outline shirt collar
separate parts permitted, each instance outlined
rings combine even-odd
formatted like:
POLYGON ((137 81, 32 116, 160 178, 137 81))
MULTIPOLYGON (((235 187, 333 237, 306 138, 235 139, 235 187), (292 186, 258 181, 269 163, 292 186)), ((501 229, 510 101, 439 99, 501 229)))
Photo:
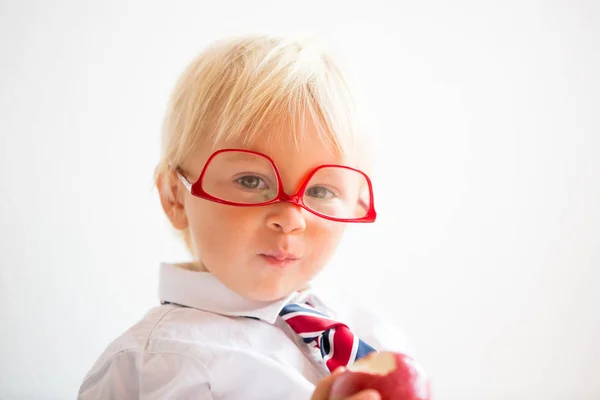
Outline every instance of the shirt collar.
POLYGON ((273 324, 284 306, 291 302, 300 302, 312 293, 310 289, 300 292, 294 292, 287 296, 278 300, 267 302, 252 300, 242 296, 227 287, 211 273, 195 271, 183 268, 184 264, 161 263, 159 278, 159 296, 162 301, 174 303, 184 306, 227 316, 240 316, 257 318, 273 324))

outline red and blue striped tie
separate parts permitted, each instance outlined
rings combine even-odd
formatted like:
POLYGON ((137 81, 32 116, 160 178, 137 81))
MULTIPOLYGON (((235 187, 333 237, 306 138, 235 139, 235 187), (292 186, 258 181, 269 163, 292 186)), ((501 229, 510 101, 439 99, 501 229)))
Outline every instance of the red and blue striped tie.
POLYGON ((307 305, 293 304, 289 304, 284 307, 280 313, 282 318, 298 335, 302 337, 304 342, 308 344, 315 342, 320 351, 328 369, 332 372, 339 366, 347 367, 357 360, 376 350, 353 334, 347 325, 335 320, 307 305))

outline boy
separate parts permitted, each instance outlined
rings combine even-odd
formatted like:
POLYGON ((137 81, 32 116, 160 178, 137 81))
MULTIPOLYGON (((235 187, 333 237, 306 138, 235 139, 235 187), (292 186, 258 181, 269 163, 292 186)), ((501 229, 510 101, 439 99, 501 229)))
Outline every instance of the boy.
MULTIPOLYGON (((163 210, 175 229, 180 231, 193 258, 193 262, 161 265, 159 294, 162 303, 110 345, 85 378, 79 393, 79 399, 327 399, 334 374, 380 345, 375 337, 363 342, 330 311, 308 284, 323 269, 336 249, 348 222, 374 222, 375 214, 371 181, 363 171, 368 161, 346 82, 330 57, 312 42, 265 36, 250 36, 218 42, 206 50, 187 67, 173 91, 163 127, 163 155, 156 171, 156 182, 163 210)), ((351 399, 378 399, 379 394, 367 390, 351 399)))

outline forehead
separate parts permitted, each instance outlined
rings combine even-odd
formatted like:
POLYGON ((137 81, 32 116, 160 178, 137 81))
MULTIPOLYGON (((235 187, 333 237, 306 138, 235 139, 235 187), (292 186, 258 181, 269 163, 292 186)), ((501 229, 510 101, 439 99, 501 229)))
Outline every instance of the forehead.
POLYGON ((316 138, 311 140, 310 135, 299 143, 295 143, 291 140, 280 137, 263 138, 261 135, 251 142, 247 143, 233 143, 239 147, 265 154, 272 158, 280 169, 306 169, 324 164, 344 164, 345 158, 341 152, 325 142, 316 138))
POLYGON ((244 139, 244 134, 233 140, 218 143, 214 151, 231 148, 248 150, 264 154, 271 158, 275 164, 280 174, 286 190, 294 190, 301 183, 302 179, 316 167, 326 164, 336 164, 345 165, 347 160, 342 151, 327 141, 315 126, 307 127, 301 132, 285 132, 283 126, 275 129, 261 131, 254 135, 250 141, 244 139))
POLYGON ((231 144, 267 154, 280 164, 296 163, 341 163, 345 161, 344 150, 340 144, 335 142, 336 136, 322 124, 304 120, 306 121, 285 121, 284 123, 268 124, 251 132, 242 132, 231 144))
MULTIPOLYGON (((277 118, 267 118, 259 125, 255 125, 250 129, 231 135, 224 135, 215 141, 207 140, 197 144, 186 159, 185 164, 195 173, 199 173, 210 156, 216 151, 224 149, 240 149, 253 151, 267 155, 274 161, 286 186, 289 181, 296 182, 320 165, 329 164, 345 165, 361 169, 362 165, 359 165, 356 151, 349 151, 354 146, 346 146, 344 142, 340 142, 340 135, 333 134, 324 124, 315 123, 315 119, 295 119, 289 116, 284 115, 277 118)), ((341 135, 347 140, 348 135, 341 135)))

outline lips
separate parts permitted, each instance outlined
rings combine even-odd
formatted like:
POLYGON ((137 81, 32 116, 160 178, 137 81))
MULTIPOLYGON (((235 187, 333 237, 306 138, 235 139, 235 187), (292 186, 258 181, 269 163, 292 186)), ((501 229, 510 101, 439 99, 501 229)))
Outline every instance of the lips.
POLYGON ((292 261, 299 260, 299 257, 291 253, 286 252, 282 251, 270 251, 266 252, 260 253, 260 255, 265 257, 272 258, 278 261, 292 261))
POLYGON ((297 262, 301 258, 293 254, 282 251, 270 251, 266 252, 259 253, 260 257, 270 264, 279 267, 284 267, 297 262))

